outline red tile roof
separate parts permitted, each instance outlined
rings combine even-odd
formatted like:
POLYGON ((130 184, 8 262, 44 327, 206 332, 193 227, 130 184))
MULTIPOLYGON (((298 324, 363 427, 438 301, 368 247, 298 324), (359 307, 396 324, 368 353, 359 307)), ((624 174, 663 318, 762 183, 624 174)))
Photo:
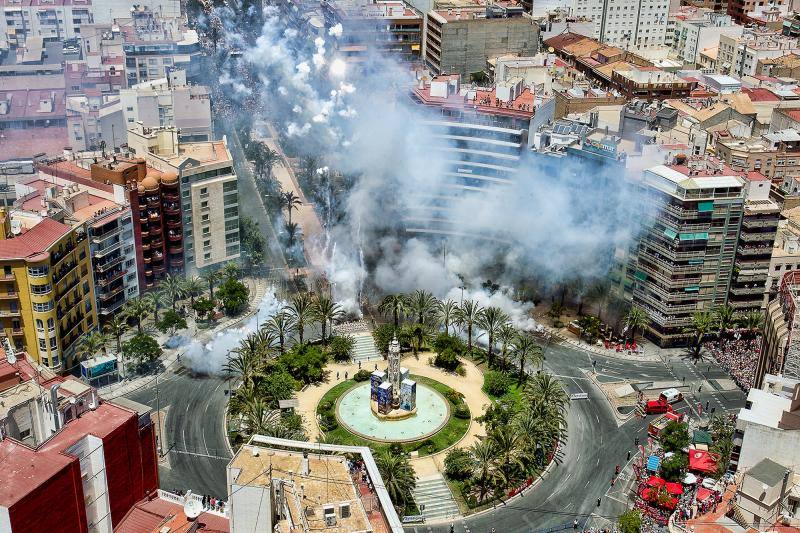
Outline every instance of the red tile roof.
POLYGON ((747 94, 752 102, 767 101, 778 101, 781 99, 771 91, 765 88, 742 88, 742 93, 747 94))
POLYGON ((544 42, 545 46, 552 47, 557 50, 561 50, 565 47, 585 39, 589 39, 590 38, 576 33, 566 32, 545 40, 544 42))
POLYGON ((5 482, 0 484, 0 505, 9 508, 64 469, 75 459, 59 453, 40 453, 24 445, 10 439, 0 440, 0 459, 3 465, 3 478, 5 482))
POLYGON ((21 259, 30 257, 47 251, 56 242, 70 232, 70 227, 63 224, 52 219, 46 218, 29 230, 15 237, 8 239, 0 240, 0 259, 21 259))
MULTIPOLYGON (((183 531, 188 521, 181 506, 157 497, 152 499, 145 499, 136 504, 114 529, 115 533, 156 533, 163 524, 170 523, 171 531, 183 531)), ((195 521, 198 525, 197 531, 226 533, 230 532, 229 520, 225 518, 209 513, 202 513, 195 521)))
POLYGON ((794 120, 799 121, 800 121, 800 108, 795 108, 791 109, 781 109, 779 112, 789 117, 794 120))
POLYGON ((768 181, 767 177, 761 173, 757 171, 748 171, 745 177, 749 181, 768 181))

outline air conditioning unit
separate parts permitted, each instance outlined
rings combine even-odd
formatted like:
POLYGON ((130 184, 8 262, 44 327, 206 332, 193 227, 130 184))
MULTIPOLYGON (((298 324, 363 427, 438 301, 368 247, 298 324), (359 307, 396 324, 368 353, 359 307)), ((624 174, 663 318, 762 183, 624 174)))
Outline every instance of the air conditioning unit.
POLYGON ((332 527, 336 526, 336 518, 335 507, 332 505, 327 505, 323 507, 323 511, 326 527, 332 527))

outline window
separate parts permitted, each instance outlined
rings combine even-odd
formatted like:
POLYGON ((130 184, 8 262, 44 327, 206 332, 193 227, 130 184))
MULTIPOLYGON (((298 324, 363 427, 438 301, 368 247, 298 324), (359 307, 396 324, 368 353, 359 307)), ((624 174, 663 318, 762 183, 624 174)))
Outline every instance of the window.
POLYGON ((92 309, 91 299, 87 299, 85 302, 85 309, 86 313, 90 313, 92 309))
POLYGON ((11 266, 4 266, 4 275, 7 276, 11 276, 12 274, 12 270, 11 266))
POLYGON ((52 291, 52 285, 48 283, 43 285, 32 285, 30 286, 32 294, 39 295, 46 294, 52 291))
POLYGON ((85 295, 89 293, 90 287, 88 280, 83 283, 83 294, 85 295))
POLYGON ((127 290, 128 297, 129 296, 131 296, 135 294, 136 292, 136 287, 129 287, 127 290))
POLYGON ((204 255, 204 259, 206 260, 210 260, 211 258, 211 254, 210 252, 206 252, 204 255))
POLYGON ((135 109, 131 106, 127 106, 126 109, 129 112, 133 112, 134 110, 135 109))
POLYGON ((35 303, 33 304, 33 308, 35 312, 45 312, 50 311, 53 309, 54 305, 53 301, 48 301, 50 302, 40 303, 35 303))
POLYGON ((54 367, 59 365, 59 359, 58 355, 54 354, 51 356, 52 366, 54 366, 54 367))
POLYGON ((45 350, 47 349, 47 344, 45 339, 41 338, 38 339, 39 345, 39 349, 44 351, 45 350))
POLYGON ((201 208, 203 209, 207 209, 208 207, 208 202, 209 201, 205 200, 201 202, 201 208))
POLYGON ((33 267, 28 267, 28 272, 29 276, 34 277, 41 277, 47 275, 49 268, 47 265, 43 265, 39 266, 33 267))
POLYGON ((202 230, 203 237, 204 236, 210 235, 210 228, 208 227, 203 227, 202 230))
POLYGON ((209 248, 211 247, 210 240, 204 240, 203 243, 204 248, 209 248))
POLYGON ((226 248, 226 255, 231 256, 231 255, 235 255, 239 253, 239 244, 232 246, 226 248))
POLYGON ((57 350, 58 346, 57 338, 55 337, 51 337, 49 340, 49 342, 51 350, 57 350))
POLYGON ((225 222, 225 231, 237 230, 238 232, 239 227, 238 220, 233 219, 235 220, 229 220, 225 222))
POLYGON ((235 234, 227 235, 226 238, 226 243, 230 244, 231 243, 238 243, 239 239, 238 234, 233 233, 235 234))
POLYGON ((232 207, 225 208, 224 213, 224 218, 229 219, 227 218, 237 217, 238 215, 238 207, 234 206, 232 207))
POLYGON ((232 195, 228 195, 224 196, 224 204, 225 206, 234 205, 238 204, 238 195, 236 194, 230 194, 232 195))
POLYGON ((40 319, 36 319, 36 327, 37 331, 42 332, 43 332, 44 328, 44 324, 42 320, 40 319))
POLYGON ((203 214, 201 218, 201 221, 204 223, 209 222, 209 214, 203 214))
POLYGON ((48 331, 53 332, 55 329, 55 322, 53 318, 51 317, 47 319, 47 321, 48 331))
POLYGON ((127 260, 125 264, 126 268, 134 267, 133 266, 135 261, 132 259, 128 260, 127 260))
POLYGON ((204 187, 200 189, 200 194, 201 196, 208 195, 208 191, 207 187, 204 187))
POLYGON ((223 192, 225 193, 235 191, 237 190, 237 181, 233 180, 232 181, 228 181, 223 184, 223 192))

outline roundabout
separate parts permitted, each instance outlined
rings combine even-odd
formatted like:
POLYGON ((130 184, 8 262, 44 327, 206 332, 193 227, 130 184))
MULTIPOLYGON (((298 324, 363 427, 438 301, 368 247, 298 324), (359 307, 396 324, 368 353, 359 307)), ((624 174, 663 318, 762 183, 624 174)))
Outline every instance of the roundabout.
POLYGON ((450 402, 438 392, 424 385, 418 386, 416 393, 417 408, 414 412, 395 417, 378 413, 374 406, 375 402, 370 400, 370 382, 365 382, 355 386, 340 396, 336 403, 335 413, 338 422, 343 428, 360 437, 374 441, 386 443, 396 443, 412 442, 425 439, 433 435, 443 428, 450 418, 450 402))

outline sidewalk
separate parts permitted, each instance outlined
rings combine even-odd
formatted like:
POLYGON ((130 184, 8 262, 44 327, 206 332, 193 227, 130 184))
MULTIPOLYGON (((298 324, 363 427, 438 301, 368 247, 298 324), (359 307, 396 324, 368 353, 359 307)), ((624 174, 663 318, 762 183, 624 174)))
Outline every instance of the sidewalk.
MULTIPOLYGON (((165 348, 161 360, 164 366, 164 371, 156 374, 146 374, 98 388, 98 393, 105 401, 129 394, 148 384, 177 364, 187 346, 181 346, 174 349, 165 348)), ((207 338, 209 341, 216 333, 248 319, 257 309, 269 289, 267 279, 257 278, 244 278, 245 283, 251 291, 253 296, 246 312, 238 317, 225 317, 213 328, 199 333, 195 327, 194 331, 197 339, 207 338)), ((163 346, 169 336, 159 334, 157 338, 159 344, 163 346)), ((191 332, 189 328, 186 332, 191 332)))

